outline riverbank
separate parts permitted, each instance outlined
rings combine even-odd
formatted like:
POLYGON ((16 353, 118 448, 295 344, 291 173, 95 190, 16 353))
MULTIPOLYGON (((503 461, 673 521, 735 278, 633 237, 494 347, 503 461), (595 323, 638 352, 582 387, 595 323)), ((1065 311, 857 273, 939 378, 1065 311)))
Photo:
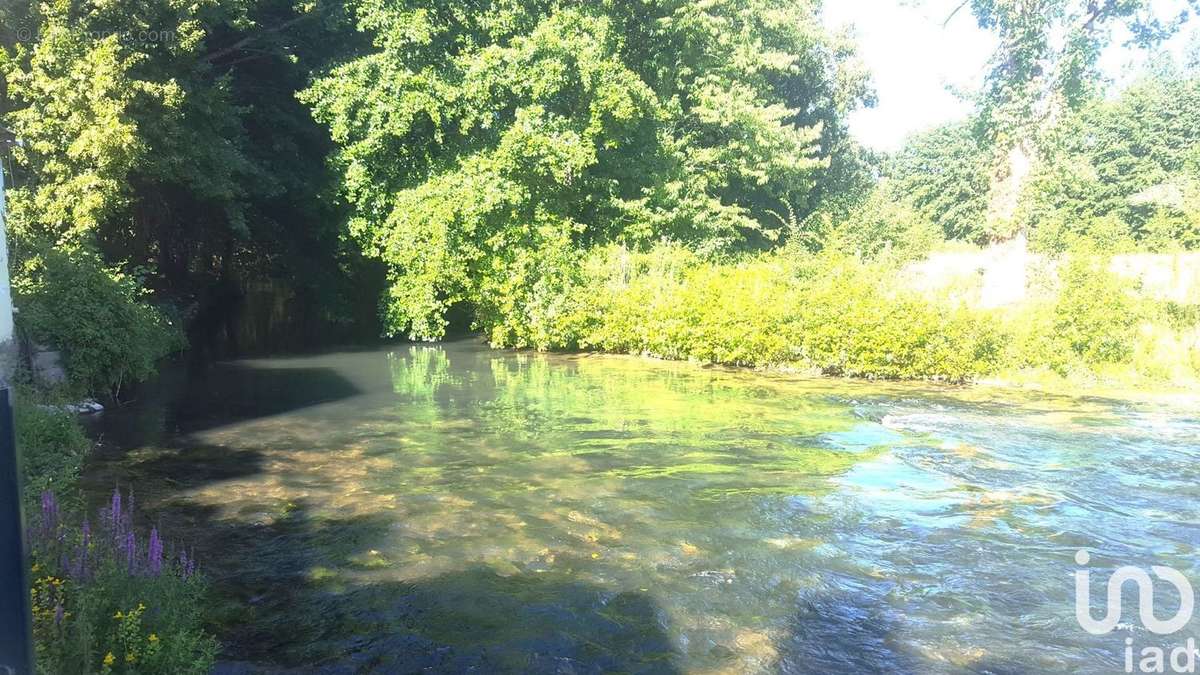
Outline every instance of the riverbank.
POLYGON ((801 251, 753 255, 723 262, 704 259, 679 247, 663 246, 642 254, 612 247, 569 265, 541 267, 538 279, 520 282, 536 290, 481 309, 475 319, 493 347, 634 354, 674 360, 882 380, 985 382, 1056 391, 1200 392, 1200 304, 1182 304, 1149 296, 1111 271, 1106 257, 1079 253, 1060 262, 1054 279, 1042 279, 1023 301, 989 309, 967 299, 969 289, 929 291, 912 285, 901 260, 870 260, 831 251, 816 255, 801 251))
MULTIPOLYGON (((852 387, 866 385, 888 388, 926 388, 930 391, 951 391, 973 400, 982 401, 1029 394, 1081 399, 1101 399, 1132 404, 1158 406, 1175 410, 1200 409, 1200 383, 1189 387, 1161 381, 1154 381, 1132 384, 1117 378, 1106 380, 1097 378, 1094 374, 1078 374, 1073 378, 1043 371, 1013 372, 966 382, 952 382, 935 378, 895 379, 877 379, 824 374, 819 370, 796 362, 763 366, 742 366, 665 358, 650 354, 626 354, 595 351, 591 352, 552 352, 561 355, 655 362, 664 364, 685 363, 705 369, 750 375, 764 375, 804 381, 830 382, 833 386, 840 382, 852 387)), ((494 348, 497 352, 533 355, 545 352, 505 348, 494 348)), ((483 337, 474 338, 486 343, 483 337)))

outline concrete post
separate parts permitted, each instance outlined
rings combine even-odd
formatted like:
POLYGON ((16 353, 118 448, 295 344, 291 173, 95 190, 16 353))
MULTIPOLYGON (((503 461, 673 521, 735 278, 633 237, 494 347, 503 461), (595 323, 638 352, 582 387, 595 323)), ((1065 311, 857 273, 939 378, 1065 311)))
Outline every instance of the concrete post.
POLYGON ((33 675, 33 663, 30 597, 27 575, 29 567, 23 527, 21 474, 16 445, 10 382, 16 355, 7 252, 3 165, 0 163, 0 675, 33 675))

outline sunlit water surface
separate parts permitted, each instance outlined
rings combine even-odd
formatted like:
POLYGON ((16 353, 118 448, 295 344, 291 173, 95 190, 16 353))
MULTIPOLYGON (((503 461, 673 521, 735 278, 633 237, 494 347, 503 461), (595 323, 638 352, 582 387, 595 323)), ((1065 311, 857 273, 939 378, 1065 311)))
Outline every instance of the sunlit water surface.
MULTIPOLYGON (((225 672, 261 672, 264 665, 318 672, 799 672, 1122 672, 1125 644, 1174 646, 1198 634, 1200 616, 1179 634, 1161 638, 1136 626, 1096 638, 1074 620, 1075 553, 1089 550, 1098 617, 1102 582, 1119 565, 1172 565, 1200 585, 1200 421, 1193 415, 1095 399, 1073 399, 960 389, 793 378, 620 357, 513 354, 465 342, 379 351, 219 363, 200 372, 172 371, 95 425, 105 444, 89 468, 88 489, 98 503, 118 484, 133 489, 147 516, 175 539, 193 542, 216 594, 213 624, 225 647, 225 672)), ((1179 596, 1159 582, 1159 616, 1173 615, 1179 596)), ((1137 625, 1132 591, 1123 619, 1137 625)))

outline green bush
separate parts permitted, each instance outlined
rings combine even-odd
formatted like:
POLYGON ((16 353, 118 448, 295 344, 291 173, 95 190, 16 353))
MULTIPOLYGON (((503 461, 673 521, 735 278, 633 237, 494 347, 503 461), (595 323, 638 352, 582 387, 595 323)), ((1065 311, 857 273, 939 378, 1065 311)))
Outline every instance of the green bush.
POLYGON ((12 281, 17 326, 35 342, 52 346, 62 351, 66 370, 71 384, 87 393, 117 395, 125 384, 142 380, 154 373, 158 359, 183 347, 182 331, 164 313, 149 302, 146 293, 135 278, 104 266, 98 255, 85 250, 66 251, 50 250, 29 258, 15 273, 12 281))
POLYGON ((603 285, 594 310, 597 319, 595 331, 581 340, 581 346, 606 351, 641 353, 672 359, 689 359, 712 363, 749 366, 766 366, 794 360, 795 282, 777 258, 765 257, 720 265, 689 260, 683 252, 666 247, 636 261, 627 281, 610 278, 603 285))
POLYGON ((741 366, 804 366, 830 375, 891 379, 938 379, 961 382, 1014 371, 1051 371, 1061 376, 1073 373, 1091 377, 1137 371, 1140 381, 1175 374, 1185 359, 1167 358, 1188 343, 1181 333, 1197 323, 1191 305, 1150 305, 1134 296, 1126 283, 1107 270, 1107 259, 1088 246, 1078 247, 1061 263, 1056 292, 1004 310, 980 311, 947 299, 929 297, 904 287, 897 255, 884 255, 873 261, 831 249, 815 255, 798 248, 713 261, 676 244, 662 244, 644 253, 612 245, 581 257, 564 248, 561 255, 506 264, 513 273, 494 285, 488 313, 476 317, 496 346, 592 350, 741 366), (1151 319, 1163 329, 1152 335, 1139 333, 1138 325, 1151 319))
POLYGON ((1200 304, 1194 303, 1180 303, 1172 301, 1159 304, 1158 311, 1163 322, 1173 330, 1178 331, 1185 331, 1200 326, 1200 304))
POLYGON ((827 373, 863 377, 902 379, 933 377, 961 382, 993 372, 998 364, 1004 339, 988 317, 960 306, 942 305, 907 291, 895 290, 895 271, 879 265, 868 265, 854 258, 827 256, 806 273, 799 329, 801 350, 804 360, 827 373))
POLYGON ((568 239, 551 237, 539 252, 521 248, 508 249, 501 258, 493 260, 487 273, 480 276, 480 298, 476 311, 476 325, 485 329, 493 345, 539 349, 578 349, 581 336, 588 332, 587 324, 590 318, 583 256, 572 248, 568 239))
POLYGON ((1076 254, 1071 256, 1062 273, 1063 286, 1054 310, 1053 333, 1064 347, 1087 366, 1128 361, 1132 353, 1139 311, 1125 284, 1105 267, 1106 259, 1076 254))
POLYGON ((959 308, 947 308, 914 295, 888 291, 891 267, 835 253, 796 258, 768 253, 720 262, 706 260, 678 245, 661 245, 644 254, 617 247, 602 248, 581 262, 563 258, 561 264, 541 267, 527 291, 517 275, 503 295, 509 303, 504 310, 480 318, 496 346, 529 346, 541 349, 586 349, 742 366, 805 365, 831 374, 886 378, 940 378, 961 381, 993 371, 1000 356, 1003 339, 984 316, 959 308))
POLYGON ((1159 252, 1172 252, 1182 250, 1200 250, 1200 212, 1160 208, 1155 210, 1142 226, 1143 240, 1148 249, 1159 252))
POLYGON ((20 453, 26 502, 31 503, 47 489, 66 495, 74 491, 90 442, 72 414, 35 403, 29 394, 18 392, 14 409, 17 446, 20 453))
POLYGON ((824 246, 872 258, 886 257, 896 262, 908 262, 923 258, 936 246, 944 241, 941 229, 937 224, 924 216, 906 200, 897 195, 894 187, 884 180, 864 202, 851 211, 848 217, 834 228, 824 246))
POLYGON ((1030 246, 1033 250, 1057 256, 1078 249, 1101 251, 1111 254, 1135 250, 1136 242, 1129 232, 1129 225, 1114 214, 1096 217, 1063 219, 1058 213, 1051 213, 1034 225, 1030 234, 1030 246))
POLYGON ((1138 340, 1138 325, 1154 306, 1135 297, 1128 284, 1107 269, 1108 257, 1094 254, 1094 249, 1085 246, 1076 248, 1061 264, 1059 272, 1060 286, 1052 297, 1040 299, 1005 313, 1003 324, 1010 337, 1006 366, 1013 369, 1047 368, 1062 376, 1072 372, 1095 372, 1099 369, 1116 364, 1128 364, 1133 357, 1138 340))

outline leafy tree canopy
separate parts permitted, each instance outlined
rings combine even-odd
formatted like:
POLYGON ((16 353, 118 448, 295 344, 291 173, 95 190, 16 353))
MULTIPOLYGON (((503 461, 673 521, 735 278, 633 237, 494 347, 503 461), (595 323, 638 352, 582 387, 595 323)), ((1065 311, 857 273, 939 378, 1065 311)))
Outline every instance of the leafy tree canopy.
POLYGON ((893 198, 910 203, 921 218, 938 226, 946 238, 984 243, 995 234, 987 229, 986 217, 990 170, 988 156, 973 133, 971 122, 949 124, 912 137, 887 165, 887 174, 891 179, 888 187, 893 198))
POLYGON ((336 158, 353 211, 351 230, 370 254, 388 262, 391 287, 384 305, 388 330, 427 339, 442 336, 451 306, 489 302, 482 289, 496 288, 531 251, 581 251, 599 243, 617 241, 637 247, 664 237, 686 242, 705 252, 760 245, 780 237, 780 224, 812 211, 818 200, 855 172, 843 118, 868 95, 865 73, 853 60, 850 42, 822 30, 817 3, 794 0, 687 2, 676 0, 610 0, 594 3, 492 1, 483 3, 360 0, 353 5, 361 29, 374 37, 372 50, 333 69, 303 94, 340 146, 336 158))
POLYGON ((1077 112, 1067 116, 1046 136, 1041 152, 1044 159, 1032 178, 1021 214, 1039 245, 1052 250, 1062 250, 1073 236, 1095 236, 1139 241, 1154 249, 1194 248, 1200 245, 1200 136, 1200 79, 1167 67, 1135 83, 1114 100, 1094 99, 1077 112), (1098 228, 1114 232, 1092 232, 1098 228))
POLYGON ((293 5, 289 0, 203 0, 185 3, 163 0, 114 0, 107 2, 13 0, 0 6, 0 122, 25 143, 13 149, 16 173, 9 195, 14 250, 19 260, 47 247, 98 248, 109 261, 151 269, 151 284, 177 298, 203 297, 217 277, 290 276, 296 285, 331 286, 345 271, 339 268, 339 213, 325 160, 330 145, 327 134, 294 95, 308 81, 309 73, 358 45, 351 31, 349 39, 331 40, 345 25, 338 3, 293 5))
MULTIPOLYGON (((1155 14, 1152 0, 968 0, 980 26, 996 33, 999 45, 991 60, 980 102, 978 123, 989 139, 1005 150, 1027 138, 1031 132, 1047 121, 1053 121, 1063 110, 1076 108, 1094 94, 1102 81, 1096 65, 1099 57, 1112 38, 1112 28, 1119 25, 1128 30, 1131 46, 1151 48, 1176 32, 1189 17, 1189 11, 1164 19, 1155 14)), ((1188 0, 1193 8, 1200 3, 1188 0)))

